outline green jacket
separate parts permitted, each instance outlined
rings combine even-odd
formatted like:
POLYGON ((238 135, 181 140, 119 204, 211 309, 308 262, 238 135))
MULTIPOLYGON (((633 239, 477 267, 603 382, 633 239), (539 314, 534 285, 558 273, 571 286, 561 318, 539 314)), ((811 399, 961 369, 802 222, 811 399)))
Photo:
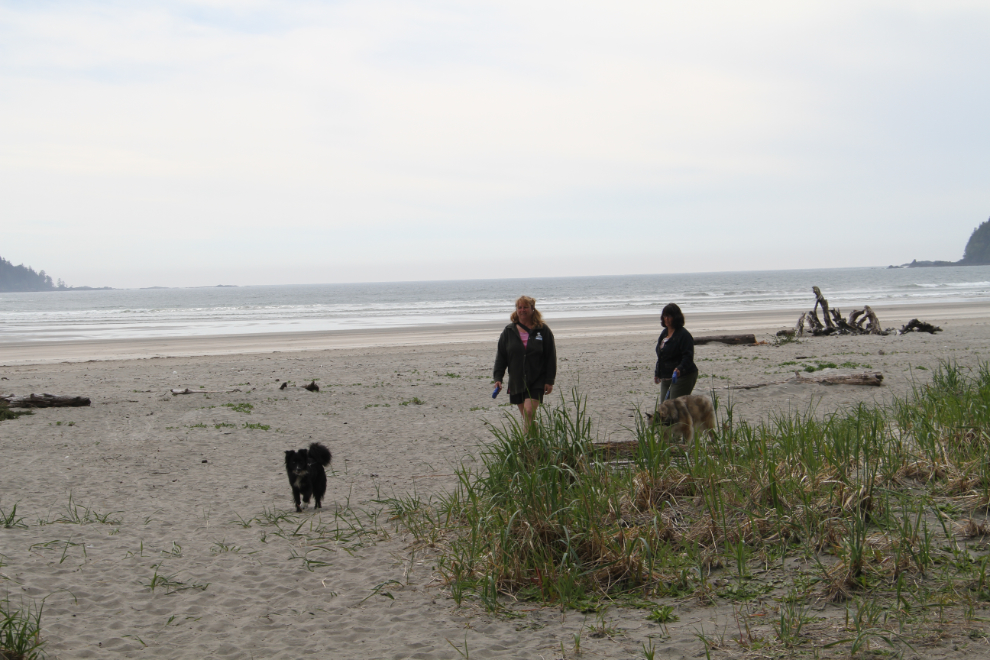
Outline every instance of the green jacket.
POLYGON ((554 385, 556 373, 556 352, 554 338, 550 328, 545 325, 531 332, 526 346, 524 346, 515 324, 510 323, 504 329, 499 338, 493 375, 495 381, 503 381, 506 369, 509 373, 508 393, 512 394, 531 392, 542 392, 545 384, 554 385))

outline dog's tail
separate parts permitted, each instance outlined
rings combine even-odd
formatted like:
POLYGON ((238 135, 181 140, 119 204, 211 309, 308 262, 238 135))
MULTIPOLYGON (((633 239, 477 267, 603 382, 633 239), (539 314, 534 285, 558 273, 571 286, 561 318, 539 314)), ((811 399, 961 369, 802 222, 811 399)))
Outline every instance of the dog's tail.
POLYGON ((312 443, 309 448, 310 457, 325 467, 329 465, 332 459, 332 455, 329 449, 320 443, 312 443))

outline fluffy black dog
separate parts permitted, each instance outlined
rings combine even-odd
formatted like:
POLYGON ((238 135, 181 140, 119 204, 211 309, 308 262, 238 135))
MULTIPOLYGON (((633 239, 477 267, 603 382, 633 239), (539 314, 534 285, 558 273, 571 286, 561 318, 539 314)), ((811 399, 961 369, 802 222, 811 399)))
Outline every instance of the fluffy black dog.
POLYGON ((292 491, 297 513, 301 512, 300 501, 302 495, 302 501, 308 503, 312 495, 314 499, 314 509, 321 509, 321 502, 326 491, 327 481, 324 468, 330 464, 332 457, 330 450, 320 443, 312 443, 308 450, 304 448, 297 451, 285 450, 285 464, 292 491))

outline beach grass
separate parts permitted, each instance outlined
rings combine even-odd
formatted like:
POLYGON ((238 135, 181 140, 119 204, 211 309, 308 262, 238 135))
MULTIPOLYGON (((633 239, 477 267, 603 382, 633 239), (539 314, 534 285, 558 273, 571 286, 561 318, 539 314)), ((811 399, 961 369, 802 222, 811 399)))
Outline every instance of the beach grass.
POLYGON ((41 620, 43 605, 15 605, 10 602, 9 594, 0 601, 0 659, 5 660, 34 660, 45 657, 43 649, 45 642, 41 636, 41 620))
POLYGON ((439 548, 438 568, 458 606, 468 599, 493 612, 521 599, 586 611, 604 604, 693 597, 702 603, 735 602, 742 604, 771 595, 778 603, 774 618, 775 643, 789 648, 808 641, 810 602, 845 608, 845 624, 822 643, 846 644, 854 654, 874 641, 897 646, 952 621, 970 625, 990 602, 987 507, 990 503, 990 365, 982 363, 970 370, 945 361, 909 396, 885 406, 860 405, 825 415, 809 412, 776 414, 757 423, 736 422, 732 403, 715 400, 720 424, 711 438, 699 434, 686 446, 675 444, 665 431, 636 415, 634 450, 616 460, 601 451, 584 399, 574 390, 566 402, 542 408, 537 422, 526 432, 514 417, 491 429, 492 441, 480 451, 480 467, 461 466, 456 489, 426 502, 410 496, 388 500, 393 519, 424 545, 439 548))

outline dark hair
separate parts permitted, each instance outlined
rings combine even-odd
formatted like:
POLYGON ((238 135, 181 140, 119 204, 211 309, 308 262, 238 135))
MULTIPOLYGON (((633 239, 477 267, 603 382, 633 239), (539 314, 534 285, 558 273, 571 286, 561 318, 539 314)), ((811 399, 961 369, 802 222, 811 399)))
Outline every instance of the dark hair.
POLYGON ((668 317, 671 319, 674 329, 679 329, 684 327, 685 323, 684 315, 678 305, 674 303, 668 303, 663 309, 661 313, 661 317, 668 317))

